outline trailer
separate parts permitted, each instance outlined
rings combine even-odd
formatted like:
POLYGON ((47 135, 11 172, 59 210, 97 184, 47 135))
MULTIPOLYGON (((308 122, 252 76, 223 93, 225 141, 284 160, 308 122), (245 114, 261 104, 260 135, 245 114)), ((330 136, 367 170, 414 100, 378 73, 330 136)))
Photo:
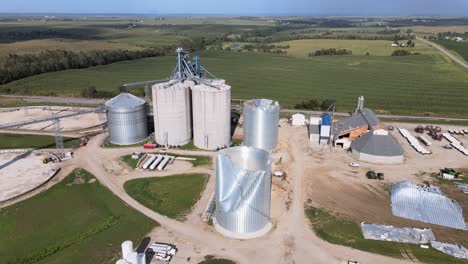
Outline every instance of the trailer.
POLYGON ((154 162, 153 162, 149 168, 150 170, 154 170, 162 160, 163 158, 163 156, 159 155, 157 155, 157 157, 154 162))
POLYGON ((144 144, 143 148, 146 149, 155 149, 156 148, 156 144, 144 144))
POLYGON ((156 158, 156 156, 155 155, 151 155, 149 159, 145 162, 142 168, 146 170, 154 161, 156 158))
POLYGON ((161 163, 157 166, 157 170, 161 171, 165 169, 165 168, 171 160, 174 157, 169 156, 165 156, 161 163))

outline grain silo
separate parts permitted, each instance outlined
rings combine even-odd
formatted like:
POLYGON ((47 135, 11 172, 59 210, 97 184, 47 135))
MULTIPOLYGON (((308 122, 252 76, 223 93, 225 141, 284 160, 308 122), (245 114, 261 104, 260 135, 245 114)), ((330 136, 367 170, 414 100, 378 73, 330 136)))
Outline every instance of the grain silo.
POLYGON ((231 121, 230 116, 231 94, 231 87, 224 84, 224 82, 220 80, 216 80, 211 82, 207 80, 198 85, 192 87, 192 103, 193 125, 193 131, 194 145, 201 149, 210 150, 214 150, 222 148, 229 147, 231 142, 231 121))
POLYGON ((148 136, 148 128, 147 105, 145 101, 129 93, 122 93, 106 102, 107 116, 107 122, 109 133, 109 141, 114 144, 121 145, 131 145, 145 140, 148 136))
POLYGON ((271 163, 268 151, 252 147, 242 146, 225 149, 218 152, 216 178, 216 192, 215 196, 216 206, 214 225, 217 231, 228 237, 239 239, 249 239, 261 236, 267 233, 271 228, 270 216, 271 182, 271 163))
POLYGON ((192 136, 190 87, 196 85, 191 81, 185 81, 171 80, 173 81, 157 84, 152 87, 153 93, 153 104, 155 124, 155 139, 158 144, 168 146, 181 146, 187 144, 191 140, 192 136))
POLYGON ((243 108, 243 141, 245 146, 251 146, 266 150, 272 150, 278 145, 278 136, 279 114, 280 107, 277 101, 266 99, 253 99, 244 103, 243 108))

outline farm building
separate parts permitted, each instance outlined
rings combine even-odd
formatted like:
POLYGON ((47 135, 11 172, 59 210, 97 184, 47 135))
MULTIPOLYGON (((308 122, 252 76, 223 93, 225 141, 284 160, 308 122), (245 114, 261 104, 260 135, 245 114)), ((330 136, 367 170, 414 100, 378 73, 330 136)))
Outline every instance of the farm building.
POLYGON ((362 108, 350 117, 339 121, 333 124, 333 128, 331 132, 332 141, 335 146, 340 145, 344 147, 342 148, 348 149, 352 141, 353 141, 370 130, 384 129, 384 126, 373 112, 373 111, 367 108, 362 108))
POLYGON ((358 138, 352 142, 350 146, 352 151, 352 155, 357 159, 366 162, 380 164, 399 164, 403 162, 404 158, 404 151, 402 147, 389 135, 388 131, 381 129, 377 130, 373 130, 369 131, 358 138))
POLYGON ((304 126, 305 124, 305 116, 302 114, 297 113, 293 115, 292 116, 292 125, 295 126, 304 126))

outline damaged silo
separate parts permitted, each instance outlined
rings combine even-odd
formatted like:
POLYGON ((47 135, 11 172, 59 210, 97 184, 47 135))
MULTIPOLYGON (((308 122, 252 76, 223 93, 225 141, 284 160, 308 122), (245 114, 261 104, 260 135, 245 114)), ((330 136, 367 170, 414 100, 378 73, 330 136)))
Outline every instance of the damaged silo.
POLYGON ((265 234, 271 229, 270 214, 271 192, 271 163, 268 152, 264 150, 245 146, 226 149, 219 151, 217 161, 216 190, 215 198, 216 204, 214 223, 216 230, 226 236, 238 239, 249 239, 261 236, 265 234))
POLYGON ((206 80, 200 84, 192 87, 192 102, 193 124, 193 135, 194 145, 200 149, 213 150, 229 147, 231 142, 231 121, 230 116, 231 94, 231 87, 227 85, 221 80, 214 80, 210 81, 206 80))
POLYGON ((243 141, 245 146, 249 146, 256 147, 261 149, 270 150, 274 149, 278 143, 278 136, 279 114, 280 107, 277 101, 266 99, 253 99, 244 103, 243 108, 243 141))

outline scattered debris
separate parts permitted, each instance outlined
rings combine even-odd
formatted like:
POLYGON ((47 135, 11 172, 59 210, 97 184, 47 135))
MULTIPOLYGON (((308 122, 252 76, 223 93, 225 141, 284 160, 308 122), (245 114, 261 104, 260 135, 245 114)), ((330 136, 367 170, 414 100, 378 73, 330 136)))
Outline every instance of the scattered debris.
POLYGON ((462 193, 468 194, 468 184, 464 183, 455 183, 456 187, 462 191, 464 192, 462 193))
POLYGON ((449 141, 452 147, 458 150, 464 154, 464 155, 468 156, 468 149, 466 149, 460 141, 452 136, 448 133, 442 133, 442 136, 449 141))
POLYGON ((426 244, 436 239, 431 229, 408 228, 406 227, 402 228, 390 226, 370 224, 361 223, 361 229, 363 233, 365 239, 375 240, 390 241, 395 242, 417 244, 426 244))
POLYGON ((405 218, 419 221, 463 230, 467 230, 467 227, 463 217, 463 209, 457 202, 446 197, 442 193, 439 187, 431 185, 415 185, 407 181, 397 183, 392 187, 391 196, 391 203, 393 215, 405 218))
POLYGON ((452 256, 458 258, 468 259, 468 250, 464 247, 461 245, 452 244, 439 242, 437 241, 431 241, 431 246, 435 249, 452 256))
POLYGON ((407 130, 403 128, 398 128, 399 131, 402 136, 407 139, 407 140, 414 149, 418 152, 424 155, 431 154, 433 153, 424 148, 416 138, 407 130))

